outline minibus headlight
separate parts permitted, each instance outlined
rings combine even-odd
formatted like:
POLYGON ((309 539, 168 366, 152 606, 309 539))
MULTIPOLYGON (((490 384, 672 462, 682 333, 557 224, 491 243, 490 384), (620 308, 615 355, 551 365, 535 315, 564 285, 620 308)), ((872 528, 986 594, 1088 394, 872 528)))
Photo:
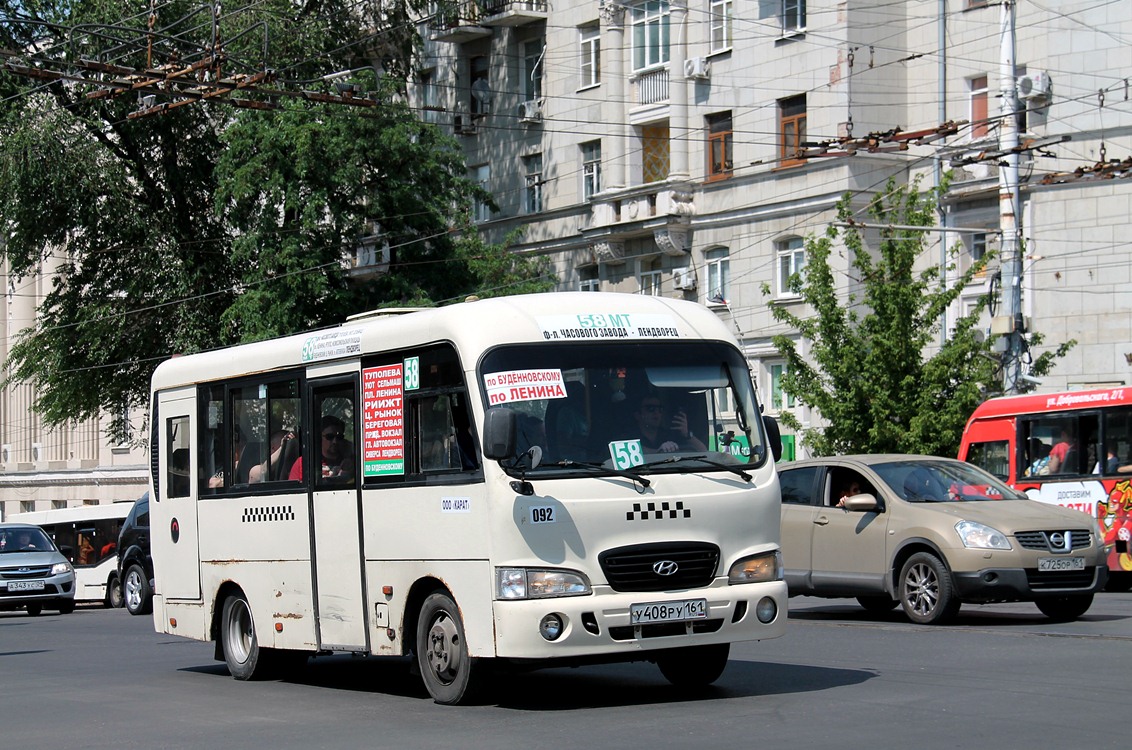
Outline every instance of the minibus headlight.
POLYGON ((732 564, 728 574, 728 581, 730 585, 775 581, 784 579, 782 559, 780 550, 769 552, 741 559, 732 564))
POLYGON ((960 521, 954 526, 965 547, 976 549, 1010 550, 1011 546, 1005 535, 1001 532, 994 528, 980 523, 968 521, 960 521))
POLYGON ((60 563, 56 563, 52 566, 51 573, 53 575, 61 575, 71 573, 73 572, 73 568, 69 562, 62 562, 60 563))
POLYGON ((591 587, 585 576, 578 572, 562 570, 513 568, 496 568, 496 599, 509 600, 586 595, 591 594, 591 587))

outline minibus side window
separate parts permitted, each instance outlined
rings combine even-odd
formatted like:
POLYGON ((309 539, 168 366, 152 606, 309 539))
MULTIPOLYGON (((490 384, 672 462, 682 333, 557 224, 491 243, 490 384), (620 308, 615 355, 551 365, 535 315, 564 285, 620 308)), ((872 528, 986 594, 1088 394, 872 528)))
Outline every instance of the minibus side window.
POLYGON ((1009 478, 1009 442, 1005 440, 998 440, 976 443, 971 443, 968 447, 966 461, 1005 481, 1009 478))

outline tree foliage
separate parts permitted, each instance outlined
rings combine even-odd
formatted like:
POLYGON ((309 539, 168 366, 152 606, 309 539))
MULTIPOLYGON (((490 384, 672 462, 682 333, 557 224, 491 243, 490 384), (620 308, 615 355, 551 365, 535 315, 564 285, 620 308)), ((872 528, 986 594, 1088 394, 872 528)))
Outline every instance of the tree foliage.
MULTIPOLYGON (((375 107, 345 107, 279 96, 276 110, 237 109, 219 101, 172 108, 161 115, 135 118, 137 96, 90 97, 90 85, 0 76, 0 249, 14 278, 32 279, 42 270, 55 273, 34 325, 9 353, 7 378, 33 384, 37 409, 50 425, 145 406, 150 374, 159 361, 170 356, 337 323, 348 314, 390 304, 432 304, 464 296, 550 288, 546 262, 518 257, 479 238, 468 217, 472 199, 488 197, 469 180, 457 143, 415 117, 397 94, 403 83, 390 74, 410 70, 416 26, 407 22, 418 0, 387 2, 263 0, 219 17, 226 75, 278 69, 282 87, 295 91, 328 86, 320 77, 333 71, 354 70, 350 78, 380 103, 375 107), (358 278, 349 261, 366 236, 378 250, 388 248, 387 274, 358 278), (380 59, 382 79, 370 65, 380 59)), ((172 60, 197 60, 212 47, 211 20, 199 5, 180 0, 162 3, 151 36, 148 9, 134 11, 114 0, 0 0, 0 47, 28 51, 29 59, 60 70, 81 56, 141 69, 172 60)), ((126 424, 119 419, 111 428, 121 435, 126 424)))
MULTIPOLYGON (((921 271, 927 232, 897 227, 930 227, 936 223, 936 200, 946 185, 921 193, 918 183, 901 186, 892 181, 867 205, 868 223, 885 226, 871 248, 859 228, 853 226, 854 212, 849 195, 838 204, 838 225, 850 225, 845 230, 831 226, 823 236, 807 239, 804 277, 795 274, 790 283, 809 312, 800 315, 783 305, 771 305, 772 317, 798 331, 810 349, 805 353, 790 335, 774 336, 774 344, 787 362, 782 389, 818 411, 826 425, 802 430, 804 441, 815 455, 900 452, 955 456, 966 419, 995 384, 995 367, 989 345, 975 325, 988 300, 985 295, 975 309, 952 323, 945 341, 939 344, 942 315, 977 273, 983 271, 990 255, 972 264, 950 287, 941 281, 939 264, 930 263, 921 271), (832 256, 843 249, 848 255, 848 284, 841 283, 832 256)), ((783 420, 796 430, 802 427, 788 412, 783 420)))

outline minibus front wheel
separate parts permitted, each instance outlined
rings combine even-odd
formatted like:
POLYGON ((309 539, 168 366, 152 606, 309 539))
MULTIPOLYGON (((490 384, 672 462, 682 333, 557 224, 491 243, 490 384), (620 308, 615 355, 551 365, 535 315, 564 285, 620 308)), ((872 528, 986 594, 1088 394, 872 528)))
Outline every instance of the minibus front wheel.
POLYGON ((464 628, 457 605, 447 592, 438 591, 431 594, 424 600, 417 624, 416 643, 416 657, 424 685, 436 703, 448 705, 455 705, 469 700, 480 681, 478 677, 485 667, 470 656, 467 646, 464 628))

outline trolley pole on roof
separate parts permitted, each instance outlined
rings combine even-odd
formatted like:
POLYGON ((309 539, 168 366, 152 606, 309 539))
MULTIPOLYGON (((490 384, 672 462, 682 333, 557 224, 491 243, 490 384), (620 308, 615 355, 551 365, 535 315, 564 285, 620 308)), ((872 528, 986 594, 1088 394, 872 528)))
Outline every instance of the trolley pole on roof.
POLYGON ((1001 335, 995 349, 1001 353, 1003 389, 1006 394, 1016 393, 1020 382, 1023 345, 1024 324, 1021 308, 1021 272, 1022 268, 1021 235, 1021 202, 1019 190, 1019 165, 1018 100, 1016 86, 1015 43, 1015 14, 1016 0, 1002 0, 1000 58, 1000 100, 999 147, 1006 157, 1000 168, 1000 190, 999 194, 1001 241, 1002 305, 1003 314, 992 321, 992 332, 1001 335))

